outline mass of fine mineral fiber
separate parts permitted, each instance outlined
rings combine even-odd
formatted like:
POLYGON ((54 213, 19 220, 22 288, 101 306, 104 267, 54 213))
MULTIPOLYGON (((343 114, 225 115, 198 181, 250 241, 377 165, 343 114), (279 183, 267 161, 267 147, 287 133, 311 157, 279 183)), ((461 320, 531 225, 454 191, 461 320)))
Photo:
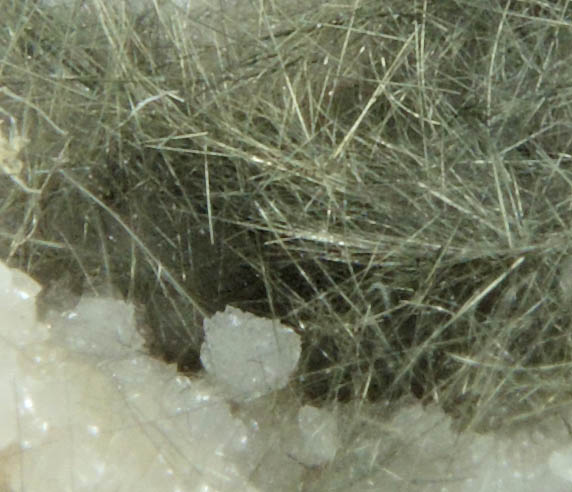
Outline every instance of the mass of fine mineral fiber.
POLYGON ((545 2, 352 0, 218 0, 0 0, 0 441, 0 490, 13 492, 108 491, 222 492, 233 491, 528 492, 572 490, 572 310, 572 157, 570 152, 572 111, 572 9, 566 0, 545 2))

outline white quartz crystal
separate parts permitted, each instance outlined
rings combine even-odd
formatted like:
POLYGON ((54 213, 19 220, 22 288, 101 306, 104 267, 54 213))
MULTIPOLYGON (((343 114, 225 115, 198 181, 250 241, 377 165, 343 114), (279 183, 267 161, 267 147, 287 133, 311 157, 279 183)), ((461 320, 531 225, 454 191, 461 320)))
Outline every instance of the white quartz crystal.
POLYGON ((191 380, 178 374, 175 366, 153 359, 142 351, 143 340, 136 329, 133 307, 121 300, 84 297, 73 310, 51 317, 51 326, 39 324, 36 319, 35 298, 40 289, 33 279, 0 263, 0 490, 35 492, 86 491, 213 492, 256 491, 244 474, 242 463, 248 463, 250 441, 257 434, 232 414, 229 404, 203 379, 191 380))
POLYGON ((363 403, 320 408, 304 405, 286 392, 251 398, 285 386, 301 353, 298 334, 276 322, 231 308, 206 321, 202 360, 212 378, 182 376, 175 367, 150 357, 143 349, 131 306, 119 300, 85 297, 72 311, 52 317, 52 326, 37 323, 34 302, 40 286, 24 274, 0 264, 0 491, 51 492, 70 491, 255 492, 299 490, 302 483, 310 490, 365 492, 470 492, 485 490, 489 492, 570 492, 572 480, 572 449, 565 422, 572 421, 572 408, 566 408, 535 426, 499 435, 483 435, 470 431, 459 434, 451 428, 451 418, 436 405, 405 404, 389 418, 383 406, 363 403))
POLYGON ((224 312, 217 313, 212 317, 204 320, 205 341, 201 350, 201 360, 208 373, 224 386, 233 398, 254 398, 282 388, 286 385, 290 376, 296 367, 301 351, 299 336, 291 329, 274 320, 261 318, 228 305, 224 312))
POLYGON ((301 436, 298 448, 295 452, 297 458, 307 466, 316 466, 325 464, 334 459, 339 444, 338 441, 338 433, 336 417, 326 410, 306 405, 298 411, 298 424, 301 436))
POLYGON ((118 300, 94 297, 82 297, 76 307, 53 320, 52 330, 54 339, 74 351, 109 358, 117 358, 143 347, 144 340, 136 328, 133 305, 118 300))

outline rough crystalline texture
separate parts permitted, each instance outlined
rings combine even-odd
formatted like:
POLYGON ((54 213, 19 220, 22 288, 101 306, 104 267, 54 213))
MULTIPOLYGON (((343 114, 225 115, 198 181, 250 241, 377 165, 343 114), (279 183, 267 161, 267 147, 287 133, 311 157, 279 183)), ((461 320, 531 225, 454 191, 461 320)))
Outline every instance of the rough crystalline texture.
POLYGON ((52 320, 52 338, 62 345, 68 346, 72 351, 111 359, 124 356, 142 348, 144 344, 143 338, 136 330, 133 305, 128 304, 119 300, 91 297, 82 297, 75 308, 52 320))
POLYGON ((295 457, 307 466, 316 466, 323 465, 333 460, 338 446, 338 433, 336 417, 324 409, 319 409, 305 404, 299 411, 297 420, 301 436, 299 447, 294 451, 295 457))
POLYGON ((0 490, 35 492, 84 491, 170 491, 174 492, 255 490, 241 473, 256 466, 249 461, 249 446, 256 433, 248 430, 242 421, 233 417, 227 403, 217 395, 205 380, 192 381, 177 374, 176 367, 153 359, 141 352, 142 340, 136 329, 132 306, 114 299, 83 298, 75 308, 60 315, 52 314, 50 325, 36 323, 35 299, 41 287, 25 274, 8 268, 0 261, 0 490))
MULTIPOLYGON (((572 408, 566 406, 536 425, 498 435, 481 435, 470 431, 458 434, 451 429, 451 419, 437 405, 405 404, 390 417, 384 405, 358 403, 322 408, 303 406, 287 393, 231 403, 213 382, 201 377, 187 378, 177 373, 176 367, 151 358, 142 350, 131 307, 122 301, 85 297, 73 310, 51 317, 51 325, 36 323, 35 298, 40 288, 31 278, 0 263, 0 491, 29 492, 92 491, 137 492, 259 492, 305 490, 340 492, 539 492, 570 492, 572 479, 572 446, 566 423, 572 420, 572 408)), ((299 355, 299 342, 292 330, 231 308, 206 322, 210 332, 204 350, 205 357, 225 384, 233 384, 229 371, 234 368, 243 393, 250 395, 284 385, 299 355), (257 360, 263 371, 253 371, 250 360, 257 360), (249 371, 245 382, 239 376, 249 371), (261 378, 266 384, 252 385, 261 378)))
POLYGON ((229 393, 234 398, 246 399, 258 397, 284 387, 297 364, 300 354, 300 337, 291 329, 274 320, 265 319, 229 306, 225 310, 204 321, 205 340, 201 350, 201 360, 205 368, 229 393))

